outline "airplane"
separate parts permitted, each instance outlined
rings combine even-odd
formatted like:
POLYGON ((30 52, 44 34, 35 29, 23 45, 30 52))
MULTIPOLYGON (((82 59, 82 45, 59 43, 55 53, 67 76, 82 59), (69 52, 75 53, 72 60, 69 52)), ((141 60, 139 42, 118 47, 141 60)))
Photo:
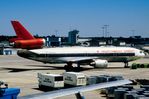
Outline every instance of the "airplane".
POLYGON ((17 38, 13 38, 8 41, 10 41, 10 45, 11 45, 15 48, 29 49, 33 49, 42 48, 44 46, 45 42, 45 40, 41 38, 35 38, 22 24, 18 21, 11 21, 13 27, 17 36, 17 38))
POLYGON ((133 61, 140 58, 145 56, 144 52, 138 49, 129 47, 117 47, 111 46, 113 47, 108 47, 104 46, 106 47, 66 47, 48 48, 39 49, 27 50, 20 50, 17 52, 18 56, 32 60, 33 60, 45 63, 50 63, 54 64, 54 63, 58 64, 59 63, 63 63, 68 64, 63 67, 67 70, 65 71, 69 71, 73 70, 73 68, 72 64, 75 63, 76 63, 78 68, 80 68, 80 65, 88 65, 92 66, 96 68, 103 68, 107 67, 109 61, 110 62, 123 62, 125 63, 125 67, 128 67, 128 62, 133 61))
POLYGON ((125 85, 123 84, 128 84, 132 83, 132 82, 126 79, 122 80, 120 80, 108 82, 96 84, 84 86, 76 87, 72 88, 62 89, 54 91, 47 92, 43 93, 30 95, 26 96, 18 97, 18 99, 51 99, 60 97, 68 95, 75 94, 77 99, 84 99, 86 98, 82 96, 81 93, 83 92, 95 90, 100 89, 111 87, 125 85))
POLYGON ((138 49, 127 47, 69 47, 51 48, 42 48, 45 42, 45 40, 40 38, 37 38, 33 37, 29 31, 23 27, 19 21, 11 21, 13 27, 18 37, 16 38, 11 39, 10 41, 13 41, 13 46, 17 48, 27 49, 29 50, 19 50, 17 53, 19 56, 33 60, 38 61, 45 63, 66 63, 65 68, 67 70, 73 70, 73 66, 72 65, 73 63, 77 63, 78 66, 76 67, 80 67, 80 65, 90 65, 96 67, 107 67, 109 61, 110 62, 123 62, 125 63, 125 67, 128 67, 128 62, 131 61, 135 60, 144 56, 145 55, 144 52, 138 49))

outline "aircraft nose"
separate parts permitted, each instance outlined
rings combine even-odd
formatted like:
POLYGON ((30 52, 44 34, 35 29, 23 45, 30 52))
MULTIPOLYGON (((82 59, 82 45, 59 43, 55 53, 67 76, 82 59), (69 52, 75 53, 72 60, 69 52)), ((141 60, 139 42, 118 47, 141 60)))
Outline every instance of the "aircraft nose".
POLYGON ((143 57, 146 55, 144 51, 140 50, 138 50, 138 54, 137 52, 136 56, 143 57))
POLYGON ((144 55, 142 56, 145 56, 149 54, 144 52, 144 55))
POLYGON ((146 54, 145 52, 142 52, 140 56, 144 57, 146 54))

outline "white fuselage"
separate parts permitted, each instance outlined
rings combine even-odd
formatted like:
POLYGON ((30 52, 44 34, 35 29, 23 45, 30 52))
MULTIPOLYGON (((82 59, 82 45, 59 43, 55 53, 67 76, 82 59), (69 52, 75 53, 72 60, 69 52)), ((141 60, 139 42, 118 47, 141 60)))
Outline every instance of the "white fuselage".
POLYGON ((41 49, 29 50, 29 51, 31 55, 28 55, 22 54, 18 52, 18 55, 22 57, 30 59, 47 63, 66 63, 72 60, 79 60, 79 59, 85 61, 86 58, 95 59, 102 59, 106 60, 110 62, 123 62, 128 61, 126 62, 132 61, 144 56, 145 54, 140 50, 135 48, 127 47, 61 47, 57 48, 47 48, 41 49), (26 56, 28 57, 23 57, 26 56), (84 57, 84 60, 83 59, 84 57))

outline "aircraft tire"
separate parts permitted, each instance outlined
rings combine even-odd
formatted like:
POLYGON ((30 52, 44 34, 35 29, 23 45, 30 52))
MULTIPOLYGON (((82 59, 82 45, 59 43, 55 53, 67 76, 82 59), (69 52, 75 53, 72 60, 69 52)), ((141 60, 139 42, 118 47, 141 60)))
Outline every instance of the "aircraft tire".
POLYGON ((65 65, 64 67, 66 71, 66 72, 73 71, 73 66, 71 66, 65 65))

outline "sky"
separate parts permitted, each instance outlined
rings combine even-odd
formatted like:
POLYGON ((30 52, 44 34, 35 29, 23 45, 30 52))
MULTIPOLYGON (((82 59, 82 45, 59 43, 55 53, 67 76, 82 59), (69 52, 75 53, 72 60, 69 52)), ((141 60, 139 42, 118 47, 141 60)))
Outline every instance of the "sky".
POLYGON ((103 36, 103 31, 102 27, 105 25, 108 25, 107 31, 109 32, 108 35, 109 36, 117 37, 121 36, 126 37, 137 35, 141 35, 143 37, 149 37, 149 0, 0 0, 0 35, 15 35, 15 33, 10 22, 12 20, 17 20, 21 22, 33 35, 37 34, 43 36, 52 35, 63 36, 67 36, 69 31, 75 29, 79 30, 79 35, 82 36, 88 36, 99 37, 103 36))

